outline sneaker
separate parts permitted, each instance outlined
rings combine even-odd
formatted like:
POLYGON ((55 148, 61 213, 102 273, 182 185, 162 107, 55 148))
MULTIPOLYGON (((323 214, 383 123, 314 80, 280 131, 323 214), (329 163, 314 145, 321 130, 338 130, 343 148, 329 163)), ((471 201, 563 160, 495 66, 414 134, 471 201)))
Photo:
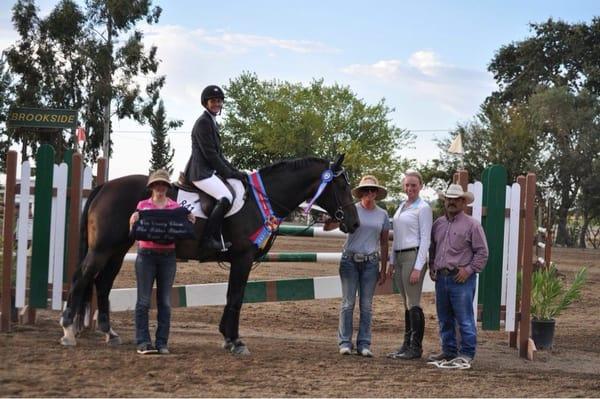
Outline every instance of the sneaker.
POLYGON ((440 365, 438 365, 439 368, 460 369, 464 370, 469 369, 471 368, 472 358, 468 357, 470 356, 461 355, 461 356, 456 357, 451 360, 447 361, 440 365))
POLYGON ((142 355, 149 354, 154 354, 158 352, 154 346, 152 344, 148 343, 144 343, 137 346, 137 353, 142 355))
POLYGON ((368 348, 362 348, 359 352, 360 355, 364 357, 373 357, 373 352, 368 348))
POLYGON ((432 354, 428 357, 427 361, 429 362, 448 361, 453 359, 457 356, 453 355, 450 355, 443 352, 436 354, 432 354))
POLYGON ((351 348, 346 346, 342 346, 344 347, 340 347, 339 351, 340 355, 350 355, 352 352, 351 348))
POLYGON ((170 353, 170 352, 168 348, 166 347, 161 347, 159 348, 158 349, 158 354, 165 355, 171 354, 170 353))
POLYGON ((404 348, 400 347, 394 351, 387 354, 386 357, 395 359, 399 357, 400 355, 406 351, 406 348, 404 348))

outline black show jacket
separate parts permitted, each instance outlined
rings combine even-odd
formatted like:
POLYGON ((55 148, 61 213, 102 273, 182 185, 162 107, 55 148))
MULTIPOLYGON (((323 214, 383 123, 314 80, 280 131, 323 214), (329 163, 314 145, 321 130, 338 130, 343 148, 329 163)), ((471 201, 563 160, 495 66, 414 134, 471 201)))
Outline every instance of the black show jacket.
POLYGON ((221 146, 221 141, 217 125, 207 110, 205 111, 197 120, 194 125, 191 136, 192 138, 192 153, 185 169, 184 173, 188 181, 198 181, 212 176, 215 172, 222 177, 229 178, 233 176, 237 171, 225 158, 222 153, 221 146))

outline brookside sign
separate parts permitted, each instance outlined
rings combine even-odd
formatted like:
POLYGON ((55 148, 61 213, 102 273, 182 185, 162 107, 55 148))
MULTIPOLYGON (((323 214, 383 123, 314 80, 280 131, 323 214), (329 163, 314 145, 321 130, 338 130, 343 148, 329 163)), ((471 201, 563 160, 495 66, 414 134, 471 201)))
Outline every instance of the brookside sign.
POLYGON ((17 107, 12 107, 9 111, 7 122, 7 127, 11 128, 20 127, 28 127, 61 128, 75 129, 77 125, 77 111, 73 110, 59 109, 44 109, 17 107))

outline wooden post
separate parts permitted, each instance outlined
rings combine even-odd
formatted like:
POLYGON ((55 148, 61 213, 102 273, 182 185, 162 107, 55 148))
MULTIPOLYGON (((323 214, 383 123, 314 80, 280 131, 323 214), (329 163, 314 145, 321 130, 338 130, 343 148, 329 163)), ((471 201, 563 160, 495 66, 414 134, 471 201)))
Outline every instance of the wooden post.
POLYGON ((550 226, 548 226, 547 229, 545 239, 545 246, 544 259, 546 267, 550 267, 551 260, 552 238, 552 230, 550 226))
POLYGON ((527 182, 527 178, 524 176, 520 176, 517 178, 517 182, 521 187, 521 207, 522 211, 521 218, 521 222, 519 240, 519 262, 518 266, 521 271, 522 267, 525 262, 524 252, 525 232, 525 216, 526 204, 527 182))
POLYGON ((531 290, 532 286, 532 275, 533 269, 532 258, 534 234, 534 220, 536 185, 536 175, 533 173, 528 173, 526 178, 525 213, 524 240, 522 274, 521 301, 520 321, 519 350, 520 357, 527 358, 529 350, 530 320, 531 290))
POLYGON ((468 185, 468 181, 469 177, 468 172, 467 170, 461 169, 456 172, 457 176, 457 180, 456 183, 460 185, 464 189, 462 190, 467 191, 468 185))
POLYGON ((102 184, 106 182, 106 158, 102 157, 99 157, 97 161, 97 171, 96 182, 96 186, 102 184))
POLYGON ((17 151, 9 151, 7 155, 6 166, 6 179, 4 209, 3 232, 4 239, 3 244, 3 272, 1 306, 0 327, 0 331, 5 332, 10 332, 11 328, 11 310, 12 299, 11 295, 13 244, 14 219, 15 205, 16 171, 17 165, 17 151))
MULTIPOLYGON (((464 169, 463 169, 456 171, 456 184, 460 184, 463 189, 466 192, 468 188, 469 176, 468 171, 464 169)), ((472 206, 465 206, 464 212, 469 215, 472 215, 472 206)))

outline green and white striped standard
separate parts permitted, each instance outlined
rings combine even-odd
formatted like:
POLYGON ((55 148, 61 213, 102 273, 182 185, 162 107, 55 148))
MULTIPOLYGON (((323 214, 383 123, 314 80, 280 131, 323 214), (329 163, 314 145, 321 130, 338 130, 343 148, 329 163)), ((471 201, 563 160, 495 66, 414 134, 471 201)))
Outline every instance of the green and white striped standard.
MULTIPOLYGON (((272 302, 306 300, 340 298, 342 293, 339 275, 321 277, 266 281, 249 281, 245 290, 244 303, 272 302)), ((173 307, 185 307, 219 305, 224 305, 226 301, 227 283, 213 283, 211 284, 199 284, 173 287, 171 295, 171 302, 173 307)), ((111 290, 110 297, 111 310, 116 311, 135 310, 136 288, 127 288, 111 290)), ((398 293, 397 289, 389 278, 384 285, 377 286, 375 295, 382 295, 398 293)), ((423 286, 423 292, 434 292, 434 284, 427 276, 423 286)), ((156 295, 152 295, 153 301, 152 306, 155 306, 154 299, 156 295)))

